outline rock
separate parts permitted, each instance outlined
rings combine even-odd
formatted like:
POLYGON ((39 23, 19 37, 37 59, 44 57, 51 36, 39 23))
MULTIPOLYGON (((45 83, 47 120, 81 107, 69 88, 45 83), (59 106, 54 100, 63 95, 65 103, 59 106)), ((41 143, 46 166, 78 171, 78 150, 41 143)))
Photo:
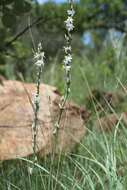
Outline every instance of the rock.
MULTIPOLYGON (((33 120, 33 109, 31 103, 32 94, 35 92, 35 84, 28 84, 16 81, 8 81, 4 80, 2 85, 0 87, 0 160, 14 159, 17 157, 22 157, 32 155, 33 151, 32 150, 32 136, 31 127, 33 120)), ((84 125, 84 121, 89 115, 86 110, 81 109, 76 105, 72 102, 67 102, 65 106, 65 110, 62 116, 60 127, 58 134, 58 138, 53 136, 53 127, 56 120, 59 114, 59 106, 58 104, 61 97, 57 89, 53 87, 44 84, 40 84, 40 94, 41 98, 40 105, 40 109, 38 118, 39 120, 38 124, 37 139, 37 153, 42 157, 47 154, 52 153, 53 148, 54 140, 55 139, 56 146, 55 151, 57 153, 60 151, 68 152, 73 148, 75 144, 80 142, 86 131, 84 125)))

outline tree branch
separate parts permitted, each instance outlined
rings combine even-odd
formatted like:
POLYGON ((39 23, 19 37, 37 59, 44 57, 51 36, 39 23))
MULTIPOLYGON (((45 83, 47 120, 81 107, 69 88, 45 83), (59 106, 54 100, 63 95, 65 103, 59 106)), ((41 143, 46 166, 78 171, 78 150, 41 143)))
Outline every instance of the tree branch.
POLYGON ((8 47, 9 46, 20 37, 27 31, 35 25, 39 23, 41 20, 42 22, 43 17, 40 17, 37 19, 29 25, 26 27, 15 36, 12 38, 14 39, 12 39, 5 44, 5 47, 8 47))
MULTIPOLYGON (((1 48, 0 49, 1 52, 7 52, 7 48, 12 45, 12 43, 16 41, 19 38, 26 32, 35 25, 36 25, 40 22, 48 22, 46 21, 51 20, 51 18, 43 18, 42 16, 38 18, 29 25, 27 26, 21 31, 13 37, 10 41, 6 42, 4 46, 1 48)), ((96 24, 96 21, 93 25, 93 22, 91 25, 85 26, 84 25, 84 30, 99 29, 105 29, 107 30, 111 28, 114 28, 119 31, 123 33, 127 33, 127 30, 125 28, 125 24, 120 25, 122 24, 121 23, 109 24, 105 22, 97 22, 96 24)), ((90 24, 90 20, 94 19, 93 18, 93 15, 86 17, 89 21, 90 24)), ((54 18, 52 19, 53 21, 54 19, 54 18)), ((95 14, 94 15, 95 17, 95 14)), ((56 21, 56 18, 55 19, 56 21)))
POLYGON ((50 19, 52 18, 43 18, 43 16, 42 16, 38 18, 29 25, 27 26, 21 31, 13 37, 10 41, 6 42, 4 46, 1 48, 0 47, 0 52, 6 52, 8 47, 12 45, 13 41, 14 42, 19 38, 26 32, 35 25, 39 24, 40 22, 44 22, 43 23, 48 21, 48 20, 52 21, 50 20, 54 21, 52 20, 58 20, 56 18, 50 19))

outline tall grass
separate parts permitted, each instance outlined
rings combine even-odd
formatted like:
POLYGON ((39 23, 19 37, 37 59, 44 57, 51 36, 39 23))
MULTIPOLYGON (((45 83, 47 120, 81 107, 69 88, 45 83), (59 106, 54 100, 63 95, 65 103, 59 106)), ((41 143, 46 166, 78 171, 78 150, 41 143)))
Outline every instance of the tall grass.
MULTIPOLYGON (((52 159, 50 155, 42 159, 38 160, 38 164, 35 164, 35 169, 32 176, 30 174, 28 168, 32 166, 33 163, 29 159, 25 159, 19 160, 2 162, 0 166, 0 189, 4 190, 6 189, 41 190, 39 189, 50 190, 64 190, 62 189, 71 190, 84 190, 103 190, 101 189, 108 190, 106 189, 113 190, 126 190, 127 188, 126 160, 127 150, 127 132, 126 128, 121 120, 114 128, 113 132, 107 134, 97 131, 94 126, 94 122, 95 116, 99 118, 98 113, 96 110, 96 106, 93 101, 94 113, 91 121, 86 124, 87 130, 87 135, 83 138, 81 143, 74 149, 72 153, 66 155, 62 155, 61 158, 57 157, 54 161, 51 167, 52 159), (52 174, 50 172, 52 166, 52 174)), ((122 88, 117 79, 118 77, 121 82, 124 87, 126 83, 126 70, 124 69, 122 74, 117 72, 117 75, 111 71, 109 67, 105 63, 99 64, 95 62, 94 64, 84 56, 80 58, 74 58, 74 63, 72 71, 72 85, 71 98, 80 104, 86 106, 87 98, 91 92, 94 88, 107 91, 112 91, 117 92, 122 88)), ((44 77, 44 81, 50 84, 55 85, 61 90, 64 84, 59 83, 61 77, 62 70, 61 66, 56 63, 47 67, 47 71, 45 71, 44 77), (50 71, 54 76, 53 80, 49 81, 50 71)), ((125 67, 123 63, 119 62, 121 64, 125 67)), ((113 111, 117 114, 117 110, 113 111)), ((124 103, 126 104, 126 100, 124 103)))
POLYGON ((95 131, 88 130, 88 134, 83 140, 79 147, 74 152, 62 157, 60 163, 59 169, 59 173, 57 174, 58 159, 56 158, 52 172, 52 176, 50 173, 50 165, 51 161, 50 157, 40 160, 38 164, 35 164, 35 167, 33 175, 29 174, 28 167, 33 165, 32 161, 25 159, 14 161, 10 161, 1 163, 0 186, 1 189, 7 189, 7 185, 12 189, 25 189, 23 190, 32 189, 30 190, 39 189, 47 189, 51 190, 56 189, 75 189, 73 190, 82 189, 96 189, 98 190, 105 189, 113 190, 120 189, 122 190, 127 188, 126 177, 127 179, 126 168, 126 155, 127 133, 124 127, 121 131, 120 136, 116 135, 115 144, 113 142, 113 138, 114 134, 106 134, 104 137, 102 134, 95 131), (50 177, 52 181, 49 181, 50 177))

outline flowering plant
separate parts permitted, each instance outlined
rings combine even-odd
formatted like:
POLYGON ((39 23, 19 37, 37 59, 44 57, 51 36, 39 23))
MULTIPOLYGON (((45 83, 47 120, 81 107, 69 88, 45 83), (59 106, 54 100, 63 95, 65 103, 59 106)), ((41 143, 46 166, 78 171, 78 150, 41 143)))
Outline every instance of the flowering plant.
POLYGON ((33 101, 34 117, 32 127, 32 142, 33 140, 32 144, 34 156, 34 161, 38 160, 37 159, 36 152, 36 146, 37 132, 38 120, 38 116, 40 101, 40 84, 42 69, 44 66, 44 52, 42 52, 42 47, 40 42, 38 45, 38 48, 37 52, 35 52, 34 56, 36 68, 37 68, 37 78, 36 91, 34 95, 33 101))
POLYGON ((71 32, 73 31, 74 27, 73 21, 73 17, 75 13, 74 9, 73 8, 73 0, 69 0, 70 7, 67 11, 67 16, 68 16, 66 20, 65 19, 66 35, 65 33, 66 46, 64 46, 64 50, 65 54, 63 63, 63 67, 65 72, 65 92, 63 98, 61 100, 60 105, 59 103, 60 113, 58 119, 54 127, 54 129, 53 134, 57 134, 58 130, 60 126, 60 122, 66 101, 68 97, 70 92, 71 76, 71 69, 72 57, 71 38, 72 40, 71 32))

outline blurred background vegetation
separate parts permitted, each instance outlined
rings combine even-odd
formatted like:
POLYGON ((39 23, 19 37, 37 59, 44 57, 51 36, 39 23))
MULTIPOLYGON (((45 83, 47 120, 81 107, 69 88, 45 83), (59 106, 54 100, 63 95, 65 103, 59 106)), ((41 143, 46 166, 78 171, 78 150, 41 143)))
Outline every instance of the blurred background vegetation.
MULTIPOLYGON (((0 3, 0 74, 8 78, 18 79, 18 73, 21 72, 26 80, 32 80, 32 59, 33 55, 32 50, 36 49, 38 42, 42 42, 44 50, 46 53, 46 59, 47 65, 52 64, 57 56, 57 62, 61 62, 63 57, 64 35, 65 26, 64 25, 64 21, 66 18, 67 3, 56 3, 52 1, 44 3, 39 3, 35 0, 1 0, 0 3)), ((75 19, 75 30, 73 33, 73 51, 74 55, 78 58, 85 55, 93 62, 98 62, 98 64, 105 61, 112 71, 114 68, 113 48, 109 42, 110 33, 117 38, 121 37, 124 32, 125 34, 125 41, 124 45, 126 45, 127 15, 127 0, 116 0, 112 1, 108 0, 81 0, 75 3, 75 8, 76 12, 75 19), (107 46, 109 48, 104 48, 107 46)))
MULTIPOLYGON (((126 84, 127 76, 126 70, 127 64, 126 44, 127 34, 127 0, 81 0, 74 3, 76 13, 74 18, 75 28, 72 41, 73 51, 72 88, 72 98, 79 103, 84 102, 84 98, 88 95, 88 85, 85 83, 83 88, 80 84, 82 84, 85 76, 91 88, 95 88, 103 90, 115 90, 118 86, 118 79, 124 84, 126 84)), ((46 61, 45 70, 43 76, 43 81, 52 85, 56 85, 62 92, 63 85, 62 62, 64 54, 63 47, 65 42, 64 35, 65 29, 64 22, 66 18, 67 2, 61 2, 46 1, 45 3, 41 3, 36 0, 1 0, 0 3, 0 74, 8 79, 16 79, 20 80, 20 75, 22 74, 25 81, 31 82, 35 81, 33 53, 36 49, 38 42, 42 42, 46 57, 46 61)))

